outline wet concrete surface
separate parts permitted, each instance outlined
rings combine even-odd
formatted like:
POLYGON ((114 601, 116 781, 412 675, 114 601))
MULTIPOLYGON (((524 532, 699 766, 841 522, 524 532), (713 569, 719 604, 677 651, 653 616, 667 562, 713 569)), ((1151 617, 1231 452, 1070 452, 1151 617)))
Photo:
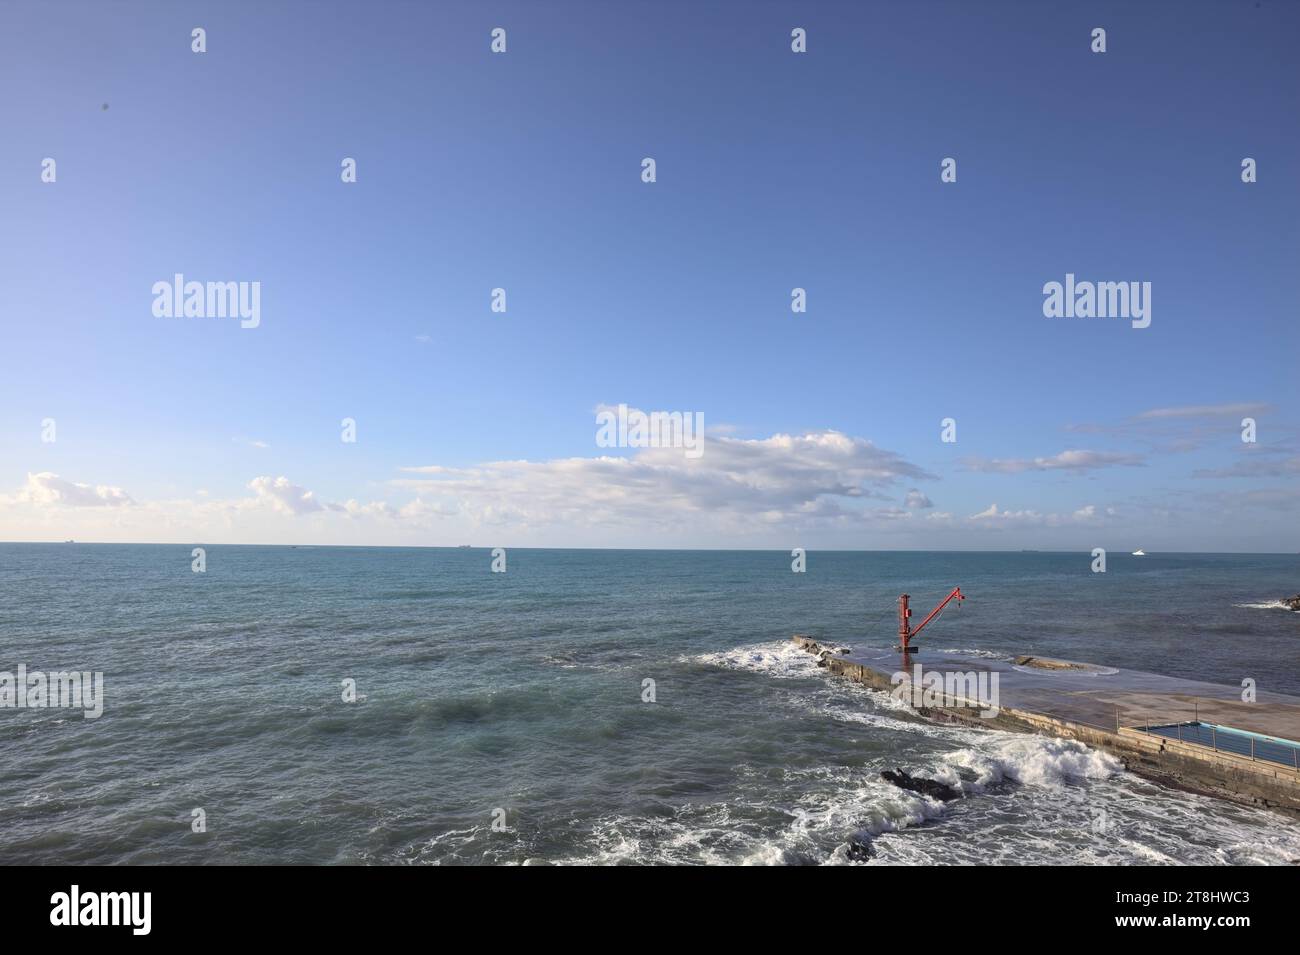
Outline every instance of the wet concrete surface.
POLYGON ((1114 732, 1118 725, 1132 727, 1196 720, 1210 722, 1300 742, 1300 698, 1258 691, 1255 702, 1242 701, 1243 688, 1170 677, 1143 671, 1075 663, 1076 668, 1048 668, 1066 661, 1044 661, 1047 666, 920 650, 909 653, 906 660, 901 652, 885 649, 867 649, 838 655, 847 660, 890 675, 904 670, 912 675, 918 663, 924 671, 998 674, 999 707, 1029 711, 1114 732))

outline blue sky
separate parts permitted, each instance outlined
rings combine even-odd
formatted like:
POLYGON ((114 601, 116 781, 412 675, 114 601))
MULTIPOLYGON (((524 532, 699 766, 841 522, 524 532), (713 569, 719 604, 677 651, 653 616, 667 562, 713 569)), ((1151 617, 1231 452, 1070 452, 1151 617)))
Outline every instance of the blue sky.
POLYGON ((0 539, 640 546, 923 548, 1083 548, 1295 551, 1300 493, 1295 274, 1300 248, 1300 69, 1294 56, 1300 6, 1242 3, 55 3, 0 6, 4 326, 0 381, 0 539), (711 438, 703 458, 595 446, 595 409, 624 402, 638 409, 701 411, 711 438), (1152 323, 1043 317, 1043 285, 1070 272, 1082 280, 1152 282, 1152 323), (261 324, 153 316, 151 286, 179 272, 191 280, 261 282, 261 324), (790 52, 791 28, 807 29, 808 53, 790 52), (791 288, 807 289, 808 313, 790 312, 791 288), (957 183, 939 182, 942 158, 957 159, 957 183), (1258 160, 1258 182, 1241 183, 1242 157, 1258 160), (1257 418, 1258 443, 1241 442, 1243 416, 1257 418), (488 50, 493 27, 507 29, 507 53, 488 50), (939 441, 942 418, 957 419, 957 443, 939 441), (358 182, 340 182, 342 158, 357 159, 358 182), (507 313, 489 311, 494 287, 507 289, 507 313), (1107 52, 1090 52, 1092 28, 1107 29, 1107 52), (192 28, 207 30, 207 53, 191 52, 192 28), (342 418, 357 420, 357 442, 340 441, 342 418), (656 159, 657 183, 641 182, 642 158, 656 159), (57 160, 57 182, 41 182, 43 158, 57 160), (44 419, 56 421, 56 441, 41 441, 44 419))

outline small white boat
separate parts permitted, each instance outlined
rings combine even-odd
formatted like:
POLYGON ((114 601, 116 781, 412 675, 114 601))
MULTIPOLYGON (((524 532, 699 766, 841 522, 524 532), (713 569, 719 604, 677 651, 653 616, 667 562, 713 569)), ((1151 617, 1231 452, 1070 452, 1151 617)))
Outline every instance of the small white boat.
POLYGON ((1132 552, 1131 556, 1140 557, 1146 556, 1145 552, 1141 549, 1139 549, 1133 552, 1132 552))

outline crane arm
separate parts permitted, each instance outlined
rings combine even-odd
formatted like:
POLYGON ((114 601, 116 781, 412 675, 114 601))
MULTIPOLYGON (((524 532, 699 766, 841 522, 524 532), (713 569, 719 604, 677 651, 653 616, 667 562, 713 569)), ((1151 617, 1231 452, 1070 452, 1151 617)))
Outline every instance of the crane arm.
POLYGON ((955 598, 960 601, 965 599, 964 595, 960 592, 960 587, 956 587, 940 604, 933 609, 930 613, 918 626, 911 630, 910 635, 915 636, 944 609, 947 604, 955 598))

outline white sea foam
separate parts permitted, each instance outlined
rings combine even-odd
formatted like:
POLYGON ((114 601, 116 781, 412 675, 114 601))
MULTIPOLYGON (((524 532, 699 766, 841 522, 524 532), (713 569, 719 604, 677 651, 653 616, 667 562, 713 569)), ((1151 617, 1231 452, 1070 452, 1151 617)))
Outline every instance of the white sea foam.
POLYGON ((862 694, 867 700, 847 704, 804 699, 793 701, 804 705, 831 719, 847 723, 854 723, 875 728, 912 734, 937 739, 966 743, 976 740, 983 731, 978 729, 934 722, 914 715, 911 719, 901 718, 879 710, 911 713, 913 709, 906 703, 898 700, 881 691, 871 691, 862 694))
POLYGON ((965 798, 947 804, 895 787, 878 778, 879 766, 825 766, 786 770, 784 785, 775 785, 767 772, 742 773, 738 788, 724 801, 684 804, 668 817, 613 814, 594 821, 589 840, 561 862, 572 863, 720 863, 753 865, 868 864, 1283 864, 1300 859, 1300 830, 1266 811, 1228 805, 1208 797, 1176 793, 1126 773, 1111 758, 1069 741, 1016 736, 995 731, 985 734, 987 751, 973 747, 944 756, 938 770, 908 767, 918 775, 945 778, 967 789, 965 798), (992 787, 987 790, 956 775, 959 767, 968 778, 972 768, 992 787), (1013 779, 1022 783, 1009 792, 990 784, 1013 779), (852 851, 854 844, 871 846, 869 861, 852 851))
POLYGON ((1289 606, 1281 600, 1274 600, 1265 602, 1233 604, 1234 607, 1242 609, 1290 610, 1289 606))
POLYGON ((938 649, 936 652, 944 654, 964 656, 974 658, 997 660, 1010 660, 1015 658, 1006 654, 980 649, 966 649, 954 648, 952 649, 938 649))
POLYGON ((1011 669, 1019 672, 1041 676, 1045 674, 1059 673, 1071 676, 1077 676, 1098 677, 1115 675, 1120 671, 1116 668, 1093 665, 1076 669, 1051 670, 1039 667, 1020 665, 1013 665, 1011 669))
POLYGON ((672 818, 617 815, 596 820, 589 849, 563 861, 576 864, 643 863, 721 863, 751 865, 841 864, 856 861, 849 858, 849 839, 868 844, 878 834, 897 832, 941 817, 946 807, 939 801, 898 789, 858 770, 826 766, 817 770, 789 771, 790 780, 807 789, 789 805, 767 796, 732 802, 682 806, 672 818))
POLYGON ((943 802, 902 790, 884 782, 866 781, 857 786, 810 797, 792 811, 794 818, 786 830, 769 841, 759 843, 741 862, 747 865, 772 865, 811 862, 822 864, 846 864, 854 861, 849 858, 850 839, 867 844, 881 834, 899 832, 941 817, 945 809, 943 802))
POLYGON ((772 641, 719 652, 702 654, 682 659, 686 662, 761 673, 783 678, 812 676, 818 673, 817 658, 791 641, 772 641))
POLYGON ((818 715, 851 731, 844 745, 886 749, 867 765, 786 767, 780 784, 768 772, 740 773, 736 791, 709 806, 686 805, 671 819, 617 817, 597 826, 593 845, 578 851, 582 861, 717 862, 752 864, 856 864, 864 861, 854 846, 871 845, 869 864, 1283 864, 1300 861, 1300 828, 1271 813, 1168 789, 1126 772, 1118 759, 1075 741, 927 721, 903 712, 911 708, 886 693, 830 678, 812 656, 791 643, 776 641, 690 658, 694 662, 785 678, 816 677, 785 698, 793 711, 818 715), (895 767, 960 788, 964 798, 946 804, 893 786, 878 777, 880 770, 895 767), (888 737, 894 733, 913 736, 896 746, 888 737))
POLYGON ((955 784, 959 782, 969 791, 980 792, 986 787, 1008 780, 1025 785, 1058 787, 1069 781, 1105 779, 1124 772, 1122 761, 1106 753, 1092 749, 1077 741, 1037 736, 1002 733, 991 734, 984 745, 962 749, 943 755, 942 760, 953 770, 945 781, 955 784), (977 775, 973 785, 960 779, 955 767, 966 768, 977 775))

